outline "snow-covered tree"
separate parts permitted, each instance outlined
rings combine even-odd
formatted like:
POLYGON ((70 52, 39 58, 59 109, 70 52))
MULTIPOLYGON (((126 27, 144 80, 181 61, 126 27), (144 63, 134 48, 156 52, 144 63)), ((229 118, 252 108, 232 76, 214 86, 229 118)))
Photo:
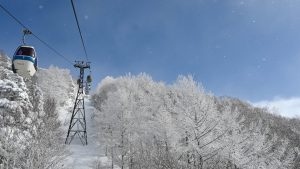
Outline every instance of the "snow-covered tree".
POLYGON ((57 103, 57 108, 60 113, 59 114, 59 119, 66 125, 68 124, 70 115, 71 109, 74 103, 75 93, 76 93, 76 89, 72 76, 70 75, 70 71, 67 69, 63 69, 53 66, 51 66, 47 69, 40 68, 36 74, 37 75, 33 78, 39 88, 41 89, 43 93, 46 97, 55 98, 57 103))
POLYGON ((47 168, 51 169, 58 168, 63 168, 60 164, 62 159, 66 156, 65 146, 61 140, 62 135, 59 122, 58 120, 55 101, 43 96, 43 92, 37 85, 35 79, 24 79, 11 71, 10 62, 9 58, 1 52, 0 59, 0 123, 0 168, 47 168))
POLYGON ((171 168, 180 168, 201 169, 212 168, 216 169, 259 168, 297 168, 299 164, 299 124, 296 118, 291 123, 287 119, 270 114, 268 110, 254 107, 237 99, 216 97, 206 91, 189 76, 180 76, 175 84, 169 85, 155 82, 147 75, 141 74, 137 76, 129 75, 117 78, 106 78, 101 82, 92 98, 94 107, 97 109, 96 120, 98 127, 99 141, 106 144, 108 152, 113 162, 118 164, 121 168, 139 169, 152 168, 164 169, 171 168))
POLYGON ((51 98, 46 98, 43 105, 43 114, 38 114, 37 118, 33 122, 32 126, 33 128, 30 139, 28 139, 29 144, 25 151, 28 158, 27 161, 28 168, 45 168, 54 169, 63 168, 62 163, 65 158, 68 154, 68 152, 64 144, 64 134, 61 128, 61 123, 58 118, 58 114, 56 108, 56 103, 55 99, 51 98))
POLYGON ((224 115, 223 121, 227 122, 226 126, 230 128, 225 140, 227 145, 224 157, 228 159, 236 165, 242 168, 293 168, 296 166, 297 162, 299 142, 295 144, 295 140, 299 140, 299 136, 292 131, 287 119, 268 113, 268 110, 254 107, 248 104, 232 98, 219 99, 219 106, 220 110, 224 115))
POLYGON ((203 157, 209 157, 217 153, 221 146, 210 146, 211 143, 219 141, 219 139, 225 131, 217 128, 217 120, 218 113, 214 107, 213 98, 205 93, 190 77, 187 78, 183 77, 179 79, 176 85, 172 86, 167 86, 162 83, 155 83, 148 75, 142 74, 138 76, 130 75, 116 79, 108 78, 102 81, 96 93, 93 97, 94 104, 99 112, 97 116, 99 127, 100 138, 107 138, 106 140, 109 145, 110 149, 114 149, 114 156, 120 167, 139 168, 163 168, 167 166, 170 168, 183 168, 191 164, 192 159, 199 166, 203 157), (187 142, 181 142, 188 136, 187 142), (204 151, 205 148, 211 151, 204 151), (186 157, 190 155, 188 159, 186 157))

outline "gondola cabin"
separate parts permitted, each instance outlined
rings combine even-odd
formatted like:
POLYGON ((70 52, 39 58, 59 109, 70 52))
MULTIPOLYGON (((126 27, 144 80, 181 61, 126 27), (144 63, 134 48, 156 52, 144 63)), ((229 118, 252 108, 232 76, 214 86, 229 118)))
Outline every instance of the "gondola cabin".
POLYGON ((12 64, 12 69, 14 73, 18 73, 20 75, 24 77, 30 77, 34 75, 37 70, 37 58, 36 53, 34 47, 30 46, 23 46, 23 45, 18 47, 13 57, 12 64))
POLYGON ((91 75, 88 75, 87 78, 87 82, 90 83, 92 82, 92 78, 91 75))

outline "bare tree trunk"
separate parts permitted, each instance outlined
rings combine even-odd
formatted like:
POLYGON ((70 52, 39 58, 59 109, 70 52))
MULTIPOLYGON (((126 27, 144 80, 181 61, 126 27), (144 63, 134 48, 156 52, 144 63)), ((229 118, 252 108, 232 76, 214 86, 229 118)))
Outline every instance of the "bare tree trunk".
POLYGON ((121 157, 121 169, 124 169, 124 132, 122 129, 121 138, 121 154, 122 152, 121 157))
POLYGON ((114 156, 113 147, 111 147, 111 159, 112 157, 111 169, 114 169, 114 156))
MULTIPOLYGON (((187 153, 187 168, 191 168, 190 154, 188 150, 187 153)), ((186 130, 185 134, 186 132, 185 143, 188 148, 188 140, 189 142, 188 137, 188 133, 186 130)))
POLYGON ((203 167, 203 159, 201 155, 199 155, 198 169, 202 169, 203 167))
POLYGON ((130 151, 129 149, 130 153, 130 162, 129 169, 133 169, 133 157, 132 146, 130 142, 130 148, 129 146, 130 151))

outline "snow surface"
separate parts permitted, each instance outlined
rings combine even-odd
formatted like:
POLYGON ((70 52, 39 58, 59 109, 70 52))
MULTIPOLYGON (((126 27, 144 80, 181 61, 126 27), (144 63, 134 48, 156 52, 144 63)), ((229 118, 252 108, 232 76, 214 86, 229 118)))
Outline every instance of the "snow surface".
MULTIPOLYGON (((88 144, 87 146, 83 146, 78 138, 75 138, 69 146, 71 154, 65 161, 65 165, 67 168, 78 169, 90 169, 97 164, 95 163, 97 162, 101 164, 101 166, 106 167, 111 166, 111 160, 105 156, 105 150, 101 149, 101 145, 98 145, 96 141, 97 137, 96 132, 97 127, 95 127, 96 124, 93 117, 94 115, 94 109, 91 104, 89 98, 85 98, 86 121, 87 125, 88 144)), ((118 169, 119 167, 115 165, 113 169, 118 169)), ((69 125, 65 125, 66 129, 65 129, 67 132, 68 126, 69 125)))

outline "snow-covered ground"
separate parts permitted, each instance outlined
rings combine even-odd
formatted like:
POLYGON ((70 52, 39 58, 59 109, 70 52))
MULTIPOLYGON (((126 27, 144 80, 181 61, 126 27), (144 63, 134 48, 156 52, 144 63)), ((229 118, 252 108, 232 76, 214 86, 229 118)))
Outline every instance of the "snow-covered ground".
MULTIPOLYGON (((94 110, 94 109, 91 105, 89 98, 85 98, 86 119, 87 127, 88 140, 88 144, 87 146, 83 146, 78 138, 74 138, 74 139, 70 145, 68 145, 72 154, 67 158, 65 164, 68 168, 75 169, 89 169, 96 165, 96 161, 101 163, 101 166, 111 166, 111 160, 108 159, 105 155, 105 151, 100 149, 101 145, 97 145, 96 139, 97 141, 95 122, 93 118, 94 110)), ((119 167, 115 166, 113 167, 116 169, 119 167)))

